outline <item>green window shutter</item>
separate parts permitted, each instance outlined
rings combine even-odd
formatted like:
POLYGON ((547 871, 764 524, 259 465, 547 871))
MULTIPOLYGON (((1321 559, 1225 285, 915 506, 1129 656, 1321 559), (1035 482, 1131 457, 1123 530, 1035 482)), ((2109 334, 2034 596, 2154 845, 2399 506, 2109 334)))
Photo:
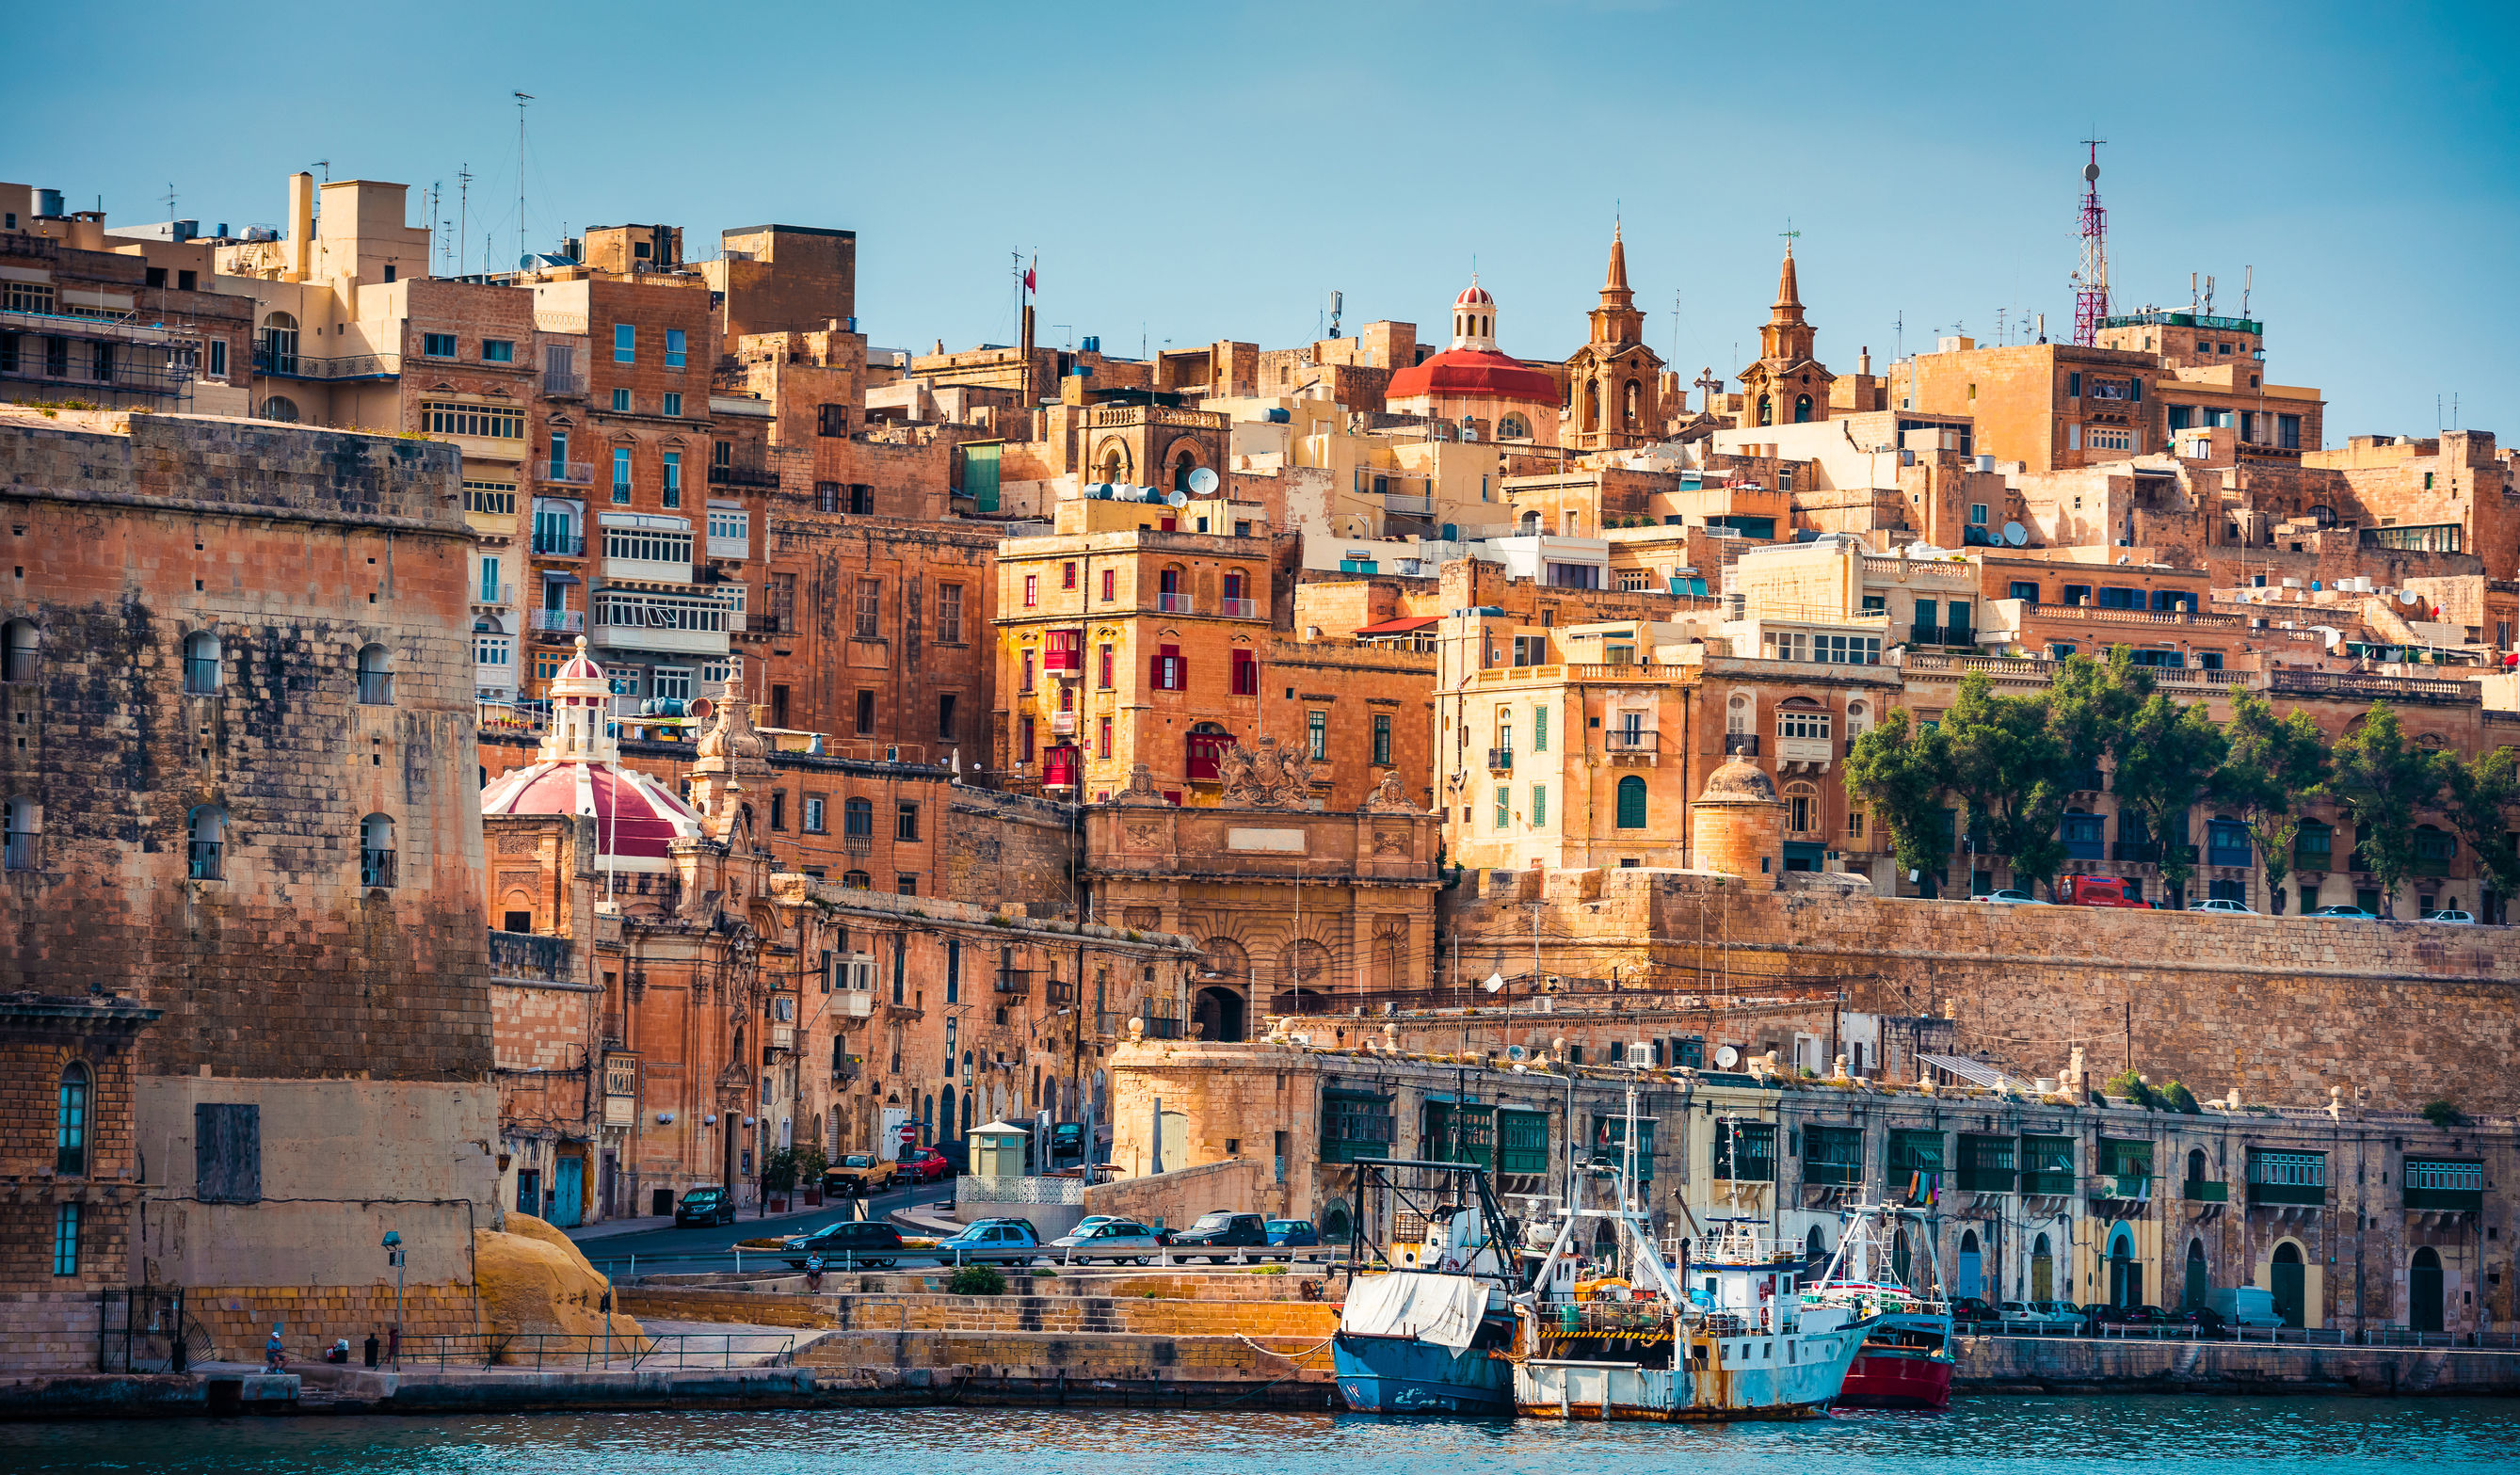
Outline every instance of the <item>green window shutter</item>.
POLYGON ((1499 1173, 1535 1175, 1548 1173, 1551 1169, 1547 1115, 1539 1112, 1500 1110, 1497 1121, 1498 1168, 1499 1173))
POLYGON ((1618 827, 1640 829, 1647 827, 1647 785, 1640 776, 1630 775, 1622 778, 1617 787, 1616 810, 1616 823, 1618 827))
POLYGON ((964 461, 963 493, 974 500, 976 512, 993 513, 1000 511, 1000 461, 1002 445, 968 445, 963 450, 964 461))
POLYGON ((1549 711, 1546 707, 1536 707, 1533 712, 1533 752, 1545 752, 1549 750, 1550 728, 1549 711))
POLYGON ((1531 826, 1535 828, 1543 827, 1547 823, 1547 789, 1545 785, 1534 784, 1531 793, 1531 826))

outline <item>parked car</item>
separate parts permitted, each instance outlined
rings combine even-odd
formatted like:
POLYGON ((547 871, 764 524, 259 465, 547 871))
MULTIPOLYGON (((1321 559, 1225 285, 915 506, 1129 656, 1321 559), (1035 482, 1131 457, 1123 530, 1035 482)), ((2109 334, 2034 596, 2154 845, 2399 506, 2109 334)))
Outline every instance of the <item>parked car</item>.
POLYGON ((1144 1265, 1162 1249, 1163 1241, 1144 1224, 1122 1219, 1105 1219, 1090 1228, 1080 1224, 1078 1230, 1052 1240, 1049 1248, 1063 1250, 1086 1250, 1094 1258, 1109 1258, 1144 1265), (1135 1256, 1112 1253, 1125 1250, 1140 1251, 1135 1256))
POLYGON ((2117 877, 2074 875, 2059 878, 2065 902, 2069 905, 2142 909, 2149 905, 2127 894, 2124 881, 2117 877))
POLYGON ((2228 1325, 2242 1328, 2271 1328, 2283 1326, 2284 1321, 2273 1306, 2272 1292, 2265 1288, 2250 1286, 2212 1289, 2208 1294, 2207 1309, 2213 1312, 2228 1325))
POLYGON ((2050 1300, 2028 1302, 2034 1313, 2052 1328, 2070 1330, 2081 1330, 2089 1320, 2083 1307, 2071 1302, 2050 1300))
POLYGON ((724 1187, 710 1186, 688 1189, 677 1205, 674 1215, 675 1226, 732 1225, 736 1222, 737 1210, 733 1197, 724 1187))
POLYGON ((981 1252, 1005 1259, 1007 1252, 1039 1247, 1041 1243, 1037 1230, 1029 1220, 1017 1218, 989 1218, 972 1222, 955 1234, 939 1241, 936 1247, 941 1259, 950 1263, 963 1253, 981 1252))
POLYGON ((871 1154, 853 1153, 842 1155, 827 1169, 823 1177, 823 1189, 827 1197, 860 1197, 870 1195, 884 1186, 892 1175, 893 1165, 871 1154))
POLYGON ((2022 890, 2007 888, 1973 896, 1972 901, 2002 905, 2050 905, 2022 890))
POLYGON ((2330 904, 2306 914, 2310 917, 2331 919, 2379 920, 2376 915, 2358 906, 2346 904, 2330 904))
MULTIPOLYGON (((1178 1232, 1172 1237, 1171 1244, 1175 1252, 1239 1250, 1267 1245, 1268 1241, 1266 1222, 1261 1215, 1213 1211, 1202 1216, 1189 1229, 1178 1232)), ((1209 1263, 1220 1263, 1230 1257, 1223 1253, 1210 1253, 1205 1256, 1209 1263)))
POLYGON ((1083 1124, 1074 1122, 1054 1123, 1050 1145, 1050 1166, 1055 1167, 1072 1163, 1081 1165, 1085 1160, 1085 1144, 1083 1124))
POLYGON ((2003 1319, 1999 1309, 1984 1299, 1976 1297, 1958 1297, 1951 1301, 1951 1311, 1956 1327, 1983 1326, 1988 1327, 1999 1325, 2003 1319))
POLYGON ((894 1265, 906 1245, 896 1227, 883 1221, 857 1222, 842 1220, 808 1233, 789 1237, 783 1244, 790 1268, 805 1270, 807 1254, 820 1253, 828 1265, 855 1264, 887 1267, 894 1265))
POLYGON ((2252 916, 2259 915, 2253 909, 2238 901, 2226 899, 2208 899, 2190 902, 2188 910, 2192 912, 2231 915, 2252 916))
POLYGON ((893 1181, 898 1184, 915 1184, 940 1181, 952 1175, 953 1165, 936 1147, 906 1149, 905 1154, 893 1167, 893 1181))
MULTIPOLYGON (((1271 1246, 1292 1249, 1321 1246, 1322 1241, 1316 1226, 1311 1221, 1295 1220, 1269 1220, 1265 1224, 1266 1242, 1271 1246)), ((1290 1253, 1281 1258, 1291 1262, 1295 1257, 1290 1253)))
POLYGON ((2443 909, 2424 913, 2420 919, 2424 921, 2444 924, 2476 925, 2478 920, 2471 913, 2461 910, 2443 909))
POLYGON ((2003 1301, 1999 1308, 2002 1321, 2011 1327, 2041 1332, 2054 1331, 2079 1326, 2082 1319, 2078 1313, 2069 1312, 2061 1318, 2047 1309, 2056 1303, 2021 1301, 2003 1301))

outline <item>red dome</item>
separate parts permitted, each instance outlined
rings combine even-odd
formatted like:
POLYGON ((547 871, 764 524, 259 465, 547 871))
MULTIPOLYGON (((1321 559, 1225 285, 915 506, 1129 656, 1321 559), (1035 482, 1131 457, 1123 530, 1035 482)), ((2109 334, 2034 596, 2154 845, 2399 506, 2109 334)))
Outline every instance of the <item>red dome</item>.
POLYGON ((1456 306, 1494 306, 1494 299, 1488 291, 1474 281, 1457 297, 1456 306))
POLYGON ((1507 354, 1485 350, 1451 349, 1393 374, 1386 389, 1386 400, 1438 396, 1508 399, 1556 406, 1561 398, 1556 383, 1547 374, 1528 368, 1507 354))
POLYGON ((481 792, 483 815, 590 815, 595 818, 599 855, 610 855, 623 870, 664 870, 671 840, 700 836, 698 817, 676 796, 644 774, 604 764, 546 761, 502 776, 481 792))

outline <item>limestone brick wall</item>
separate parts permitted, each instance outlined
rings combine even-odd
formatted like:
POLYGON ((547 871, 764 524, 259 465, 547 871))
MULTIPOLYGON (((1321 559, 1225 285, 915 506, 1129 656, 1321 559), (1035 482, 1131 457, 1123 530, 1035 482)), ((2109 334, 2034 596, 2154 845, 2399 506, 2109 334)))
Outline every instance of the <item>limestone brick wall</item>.
MULTIPOLYGON (((2499 1065, 2520 1043, 2520 957, 2496 929, 2073 908, 1995 908, 1958 903, 1713 889, 1685 874, 1608 872, 1549 875, 1541 924, 1545 971, 1675 980, 1716 976, 1742 987, 1787 983, 1844 988, 1851 1011, 1950 1017, 1961 1052, 1982 1052, 2028 1075, 2053 1075, 2077 1044, 2098 1060, 2132 1060, 2158 1081, 2178 1078, 2205 1095, 2240 1089, 2244 1100, 2322 1105, 2332 1085, 2362 1090, 2365 1104, 2407 1109, 2446 1097, 2470 1110, 2513 1110, 2520 1098, 2499 1065)), ((1467 948, 1504 947, 1531 935, 1530 908, 1458 891, 1447 895, 1467 948)))
POLYGON ((1013 904, 1035 916, 1067 916, 1074 908, 1073 880, 1078 847, 1073 807, 1025 795, 957 786, 944 815, 937 893, 952 900, 982 906, 1013 904))

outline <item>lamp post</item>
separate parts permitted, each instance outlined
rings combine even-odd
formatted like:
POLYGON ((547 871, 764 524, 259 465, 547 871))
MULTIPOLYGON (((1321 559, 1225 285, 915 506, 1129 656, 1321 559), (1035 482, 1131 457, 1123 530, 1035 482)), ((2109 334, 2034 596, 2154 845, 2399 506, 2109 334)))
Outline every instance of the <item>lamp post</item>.
POLYGON ((406 1256, 401 1237, 397 1230, 388 1229, 382 1240, 382 1245, 387 1253, 388 1263, 396 1272, 396 1308, 393 1346, 393 1368, 398 1371, 400 1343, 402 1339, 405 1266, 406 1256))

